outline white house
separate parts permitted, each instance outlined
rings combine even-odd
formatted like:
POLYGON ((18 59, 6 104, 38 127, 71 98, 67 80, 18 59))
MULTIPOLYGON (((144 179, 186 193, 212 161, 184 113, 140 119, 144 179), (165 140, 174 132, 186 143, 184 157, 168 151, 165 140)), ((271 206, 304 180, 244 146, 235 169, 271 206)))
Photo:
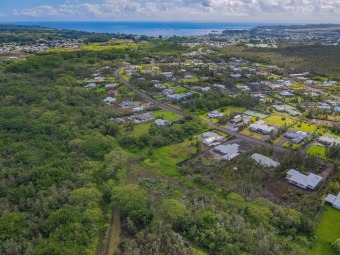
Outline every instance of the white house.
POLYGON ((203 139, 203 143, 207 145, 208 146, 213 146, 219 144, 223 139, 224 138, 216 133, 212 132, 206 132, 202 134, 203 139))
POLYGON ((240 145, 236 144, 229 144, 227 145, 219 145, 214 148, 215 151, 220 154, 223 155, 223 159, 228 160, 230 160, 240 155, 239 149, 240 145))
POLYGON ((254 123, 249 126, 251 130, 255 132, 260 133, 267 135, 273 133, 276 128, 272 126, 267 125, 263 120, 260 120, 254 123))
POLYGON ((333 205, 333 207, 334 207, 340 210, 340 193, 336 196, 332 194, 328 194, 326 198, 325 197, 325 202, 327 202, 333 205))
POLYGON ((103 101, 107 103, 112 103, 116 101, 118 99, 110 97, 106 97, 103 101))
POLYGON ((217 111, 213 111, 207 114, 208 119, 209 118, 220 118, 225 115, 217 111))
POLYGON ((320 176, 311 173, 307 176, 308 175, 303 174, 298 171, 294 169, 290 169, 287 173, 287 174, 286 178, 290 181, 289 182, 295 185, 304 189, 309 189, 314 190, 317 186, 322 180, 323 178, 320 176))
POLYGON ((157 127, 161 128, 164 127, 171 126, 172 123, 170 121, 161 119, 157 119, 153 122, 155 123, 157 127))
POLYGON ((277 162, 270 158, 257 153, 255 153, 250 157, 253 159, 258 163, 267 167, 277 167, 281 164, 278 162, 277 162))

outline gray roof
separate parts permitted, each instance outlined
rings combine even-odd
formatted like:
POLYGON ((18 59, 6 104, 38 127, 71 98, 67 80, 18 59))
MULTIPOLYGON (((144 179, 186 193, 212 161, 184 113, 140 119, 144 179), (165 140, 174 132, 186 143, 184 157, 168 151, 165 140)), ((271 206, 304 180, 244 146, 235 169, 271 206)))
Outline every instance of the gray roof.
POLYGON ((255 153, 250 157, 252 158, 258 163, 265 166, 270 167, 276 167, 280 165, 280 163, 275 161, 272 159, 263 155, 256 153, 255 153))
POLYGON ((339 208, 340 210, 340 193, 336 196, 332 194, 328 194, 326 198, 325 197, 325 201, 330 203, 335 207, 339 208))
POLYGON ((219 145, 215 147, 215 150, 222 154, 224 154, 223 158, 229 160, 230 160, 235 157, 239 155, 239 146, 241 145, 235 144, 230 144, 226 145, 219 145))
POLYGON ((298 171, 294 169, 292 169, 287 172, 287 179, 292 182, 297 184, 297 185, 302 187, 305 188, 315 189, 316 186, 321 182, 323 178, 320 176, 311 173, 307 176, 308 175, 303 174, 298 171))

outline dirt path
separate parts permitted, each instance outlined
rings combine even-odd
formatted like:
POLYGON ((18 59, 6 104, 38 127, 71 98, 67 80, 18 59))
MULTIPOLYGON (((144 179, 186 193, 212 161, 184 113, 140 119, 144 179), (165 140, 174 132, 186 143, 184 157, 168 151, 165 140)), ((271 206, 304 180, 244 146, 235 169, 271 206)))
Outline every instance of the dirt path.
POLYGON ((113 255, 117 249, 120 241, 121 225, 120 216, 120 212, 118 208, 114 208, 112 215, 110 227, 107 239, 105 255, 113 255))

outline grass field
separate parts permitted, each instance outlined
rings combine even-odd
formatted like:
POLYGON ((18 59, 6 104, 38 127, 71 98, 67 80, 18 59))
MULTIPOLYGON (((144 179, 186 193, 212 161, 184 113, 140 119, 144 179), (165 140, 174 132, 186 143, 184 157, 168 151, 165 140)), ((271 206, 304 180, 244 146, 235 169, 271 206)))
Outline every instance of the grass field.
POLYGON ((271 116, 265 119, 265 123, 269 125, 274 125, 278 127, 284 126, 285 123, 288 126, 292 125, 294 121, 295 120, 285 114, 277 113, 276 113, 271 116))
POLYGON ((199 79, 196 77, 189 79, 184 79, 184 78, 179 80, 179 82, 184 83, 192 83, 199 82, 199 79))
POLYGON ((173 92, 178 94, 179 93, 187 92, 187 89, 180 86, 176 86, 178 87, 172 87, 173 92))
POLYGON ((309 149, 308 149, 307 153, 311 155, 313 155, 319 157, 323 159, 326 159, 325 152, 326 152, 326 148, 321 146, 313 145, 315 146, 313 146, 309 149))
POLYGON ((246 109, 242 107, 230 106, 226 106, 228 107, 225 107, 221 109, 217 110, 220 112, 227 115, 233 112, 236 112, 243 113, 246 109))
POLYGON ((253 132, 248 128, 243 129, 240 133, 251 137, 253 137, 257 139, 262 139, 263 137, 264 136, 258 133, 254 132, 253 132))
POLYGON ((123 50, 128 49, 136 49, 138 48, 137 44, 130 42, 125 42, 127 41, 118 42, 118 41, 113 44, 107 43, 95 43, 87 45, 84 46, 83 49, 95 51, 99 51, 113 49, 123 50))
POLYGON ((192 141, 186 140, 182 143, 177 144, 163 147, 154 150, 153 154, 143 161, 148 167, 153 169, 156 171, 160 171, 168 176, 174 177, 176 176, 180 176, 180 173, 178 172, 176 164, 190 158, 196 151, 196 147, 191 145, 197 141, 201 141, 203 139, 198 135, 196 139, 195 137, 192 141))
POLYGON ((163 119, 171 121, 173 121, 181 117, 179 115, 169 111, 165 110, 157 110, 159 111, 154 111, 153 113, 156 119, 157 116, 163 116, 163 119))
POLYGON ((317 130, 319 128, 316 125, 304 123, 296 123, 293 127, 294 129, 309 133, 317 130))
POLYGON ((125 135, 137 137, 142 136, 140 135, 148 133, 150 127, 152 123, 151 122, 149 123, 145 123, 139 124, 134 126, 134 130, 132 131, 124 131, 126 130, 122 129, 122 135, 125 135))
POLYGON ((332 207, 327 205, 326 207, 326 211, 323 216, 321 221, 317 227, 315 233, 316 239, 314 247, 311 251, 311 255, 334 255, 336 254, 329 245, 333 242, 340 237, 340 211, 332 207))
POLYGON ((303 143, 299 144, 296 144, 290 141, 288 141, 284 143, 283 142, 282 146, 288 148, 297 149, 301 148, 302 144, 303 143))

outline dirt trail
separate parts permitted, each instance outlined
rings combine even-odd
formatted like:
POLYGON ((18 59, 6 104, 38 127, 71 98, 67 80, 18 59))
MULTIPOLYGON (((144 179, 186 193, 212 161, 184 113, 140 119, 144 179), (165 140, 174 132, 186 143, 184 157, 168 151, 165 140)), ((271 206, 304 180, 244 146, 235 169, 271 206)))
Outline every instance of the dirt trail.
POLYGON ((114 208, 113 210, 110 227, 107 239, 107 243, 106 248, 105 255, 113 255, 117 249, 120 241, 121 226, 120 213, 119 209, 118 208, 114 208))

